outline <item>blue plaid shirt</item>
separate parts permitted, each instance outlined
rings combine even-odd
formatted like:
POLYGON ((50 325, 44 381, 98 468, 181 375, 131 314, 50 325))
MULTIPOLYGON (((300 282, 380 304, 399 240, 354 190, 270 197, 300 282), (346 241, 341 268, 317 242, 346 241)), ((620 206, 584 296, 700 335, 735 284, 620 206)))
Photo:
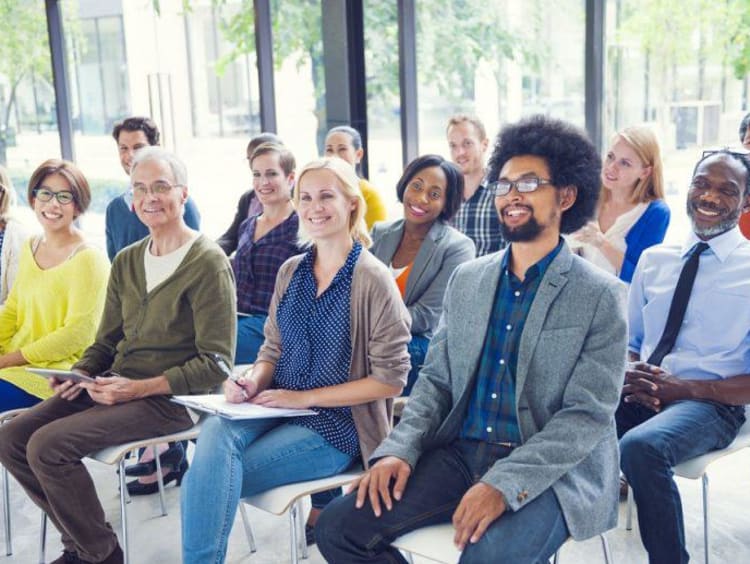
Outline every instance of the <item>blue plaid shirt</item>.
POLYGON ((462 203, 452 222, 453 227, 465 234, 475 242, 476 248, 476 256, 479 257, 502 249, 505 245, 501 235, 499 218, 495 206, 494 192, 485 184, 481 184, 469 200, 462 203))
POLYGON ((501 272, 478 370, 474 383, 474 389, 468 405, 461 433, 462 438, 492 442, 508 442, 517 445, 522 443, 515 408, 515 387, 518 349, 525 322, 540 283, 549 265, 562 247, 562 239, 555 249, 527 270, 523 281, 519 280, 509 269, 512 246, 504 255, 500 266, 501 272))
POLYGON ((237 310, 242 313, 267 315, 274 289, 278 270, 287 259, 303 251, 298 242, 298 234, 299 218, 294 211, 286 220, 274 228, 257 241, 253 240, 258 216, 249 217, 240 225, 238 245, 232 264, 237 284, 237 310))

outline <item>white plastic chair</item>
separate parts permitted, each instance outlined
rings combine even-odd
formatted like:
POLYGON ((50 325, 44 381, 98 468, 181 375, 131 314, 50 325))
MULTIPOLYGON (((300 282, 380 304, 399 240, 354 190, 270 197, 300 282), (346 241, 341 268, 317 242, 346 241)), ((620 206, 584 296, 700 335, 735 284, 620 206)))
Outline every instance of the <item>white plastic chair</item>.
MULTIPOLYGON (((675 476, 688 479, 702 479, 702 487, 703 521, 704 537, 704 555, 705 563, 709 564, 710 537, 709 532, 709 511, 708 494, 709 490, 708 467, 717 460, 750 446, 750 406, 745 406, 745 412, 748 419, 740 429, 734 441, 724 449, 715 450, 681 463, 673 468, 675 476)), ((631 488, 628 487, 626 529, 632 531, 632 524, 633 502, 631 488)))
MULTIPOLYGON (((454 564, 458 563, 461 555, 460 551, 456 548, 453 542, 454 536, 454 530, 451 523, 437 525, 421 528, 401 536, 394 540, 391 545, 405 553, 409 562, 413 562, 412 556, 417 555, 444 564, 454 564)), ((606 564, 612 564, 612 559, 606 537, 603 533, 599 535, 606 564)), ((553 564, 559 564, 559 550, 554 556, 553 564)))
MULTIPOLYGON (((128 529, 127 522, 127 491, 125 469, 125 460, 128 454, 143 448, 153 448, 156 462, 161 511, 162 517, 167 515, 164 493, 164 485, 162 477, 160 459, 156 451, 157 445, 164 443, 185 441, 197 438, 200 432, 201 420, 192 427, 180 432, 131 442, 106 448, 90 455, 89 458, 107 465, 114 465, 118 466, 122 531, 120 540, 125 564, 129 563, 128 529)), ((46 538, 46 514, 42 516, 42 527, 40 535, 40 561, 44 563, 44 558, 46 538)))
POLYGON ((297 564, 299 560, 298 552, 302 553, 302 559, 308 558, 308 551, 304 531, 304 517, 302 509, 302 501, 306 496, 331 489, 344 486, 354 481, 361 475, 361 471, 351 471, 330 477, 280 486, 259 494, 242 499, 240 505, 240 511, 246 535, 252 553, 256 550, 254 538, 244 503, 272 514, 281 515, 289 510, 291 536, 290 540, 291 560, 292 564, 297 564))
MULTIPOLYGON (((6 468, 2 466, 3 486, 3 509, 5 532, 6 556, 12 555, 12 539, 11 522, 10 501, 9 474, 6 468)), ((4 424, 27 409, 25 408, 6 411, 0 414, 0 425, 4 424)))

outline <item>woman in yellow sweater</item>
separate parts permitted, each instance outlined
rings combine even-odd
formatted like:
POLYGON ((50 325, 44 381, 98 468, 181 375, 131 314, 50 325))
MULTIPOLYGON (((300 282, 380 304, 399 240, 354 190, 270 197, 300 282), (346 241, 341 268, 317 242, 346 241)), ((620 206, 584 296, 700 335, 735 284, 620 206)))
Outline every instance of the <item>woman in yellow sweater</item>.
POLYGON ((41 164, 31 176, 28 189, 28 200, 44 233, 27 241, 22 246, 17 277, 6 302, 0 311, 0 412, 30 406, 53 395, 46 380, 25 370, 26 366, 66 369, 79 359, 84 350, 93 342, 103 309, 109 264, 103 252, 90 246, 73 222, 88 208, 91 198, 88 183, 79 169, 72 163, 56 159, 50 159, 41 164))
MULTIPOLYGON (((364 153, 361 135, 357 130, 349 126, 337 126, 328 131, 325 142, 325 156, 336 156, 346 161, 354 167, 359 175, 359 166, 364 153)), ((387 220, 387 214, 385 205, 377 189, 364 178, 359 178, 359 187, 366 202, 365 222, 369 231, 376 222, 387 220)))

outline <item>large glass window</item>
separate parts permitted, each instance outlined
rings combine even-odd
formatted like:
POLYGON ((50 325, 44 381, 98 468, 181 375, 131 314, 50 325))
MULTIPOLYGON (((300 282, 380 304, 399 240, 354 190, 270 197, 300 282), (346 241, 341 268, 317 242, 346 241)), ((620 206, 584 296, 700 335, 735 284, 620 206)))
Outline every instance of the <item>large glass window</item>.
POLYGON ((488 134, 493 138, 501 125, 532 113, 544 113, 563 118, 583 126, 585 121, 584 104, 584 68, 585 4, 583 0, 563 0, 555 3, 554 10, 540 0, 525 2, 502 0, 488 3, 477 0, 418 0, 417 5, 417 56, 419 99, 419 151, 447 154, 445 127, 450 116, 456 113, 476 114, 485 124, 488 134))
POLYGON ((31 172, 45 159, 60 156, 60 149, 55 108, 55 103, 44 4, 35 0, 17 0, 13 2, 5 2, 0 19, 0 164, 6 167, 17 192, 19 207, 17 215, 32 228, 38 226, 26 202, 26 188, 31 172))
POLYGON ((739 147, 738 127, 747 103, 747 75, 740 70, 735 76, 735 64, 742 62, 742 55, 732 43, 743 21, 736 13, 743 3, 738 0, 710 4, 702 0, 686 0, 676 9, 669 3, 640 0, 609 0, 607 4, 607 80, 605 94, 605 142, 616 131, 627 126, 645 123, 655 131, 660 141, 665 173, 667 203, 673 211, 667 241, 681 242, 691 229, 684 208, 687 189, 692 170, 703 149, 724 146, 739 147))
POLYGON ((365 46, 365 57, 367 88, 368 144, 369 156, 369 180, 378 189, 388 208, 390 217, 400 216, 403 211, 397 201, 395 187, 402 171, 402 148, 400 126, 400 99, 398 65, 399 48, 398 43, 398 8, 396 0, 373 0, 364 2, 365 46))

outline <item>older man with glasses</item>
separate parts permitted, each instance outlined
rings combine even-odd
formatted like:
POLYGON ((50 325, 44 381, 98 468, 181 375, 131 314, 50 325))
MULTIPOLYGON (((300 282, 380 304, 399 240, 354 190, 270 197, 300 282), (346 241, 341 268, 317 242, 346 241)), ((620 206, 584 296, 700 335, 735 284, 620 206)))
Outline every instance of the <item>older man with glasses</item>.
POLYGON ((652 563, 688 563, 680 495, 673 478, 672 467, 686 460, 730 444, 745 420, 745 404, 750 403, 750 378, 747 361, 750 356, 750 243, 742 237, 737 225, 741 212, 750 210, 750 163, 745 155, 724 150, 705 153, 695 167, 687 198, 687 212, 694 230, 681 246, 660 245, 646 250, 639 261, 631 285, 629 303, 629 353, 632 363, 626 374, 622 400, 616 415, 621 455, 621 467, 632 488, 638 511, 640 535, 652 563))
MULTIPOLYGON (((131 166, 135 213, 149 230, 149 236, 118 254, 112 266, 103 313, 95 341, 72 368, 79 373, 95 377, 95 382, 76 383, 62 378, 52 380, 56 395, 28 410, 0 428, 0 461, 14 476, 35 503, 42 508, 62 534, 64 552, 54 563, 121 563, 124 558, 115 533, 107 522, 92 481, 81 459, 92 452, 123 443, 181 431, 194 423, 185 408, 170 401, 170 394, 205 394, 226 378, 226 366, 231 366, 235 344, 235 301, 234 278, 228 259, 218 245, 185 225, 183 214, 188 192, 185 166, 177 157, 157 146, 139 150, 131 166)), ((181 479, 188 465, 184 462, 165 477, 165 482, 181 479)), ((67 197, 60 191, 54 196, 59 200, 67 197)))

